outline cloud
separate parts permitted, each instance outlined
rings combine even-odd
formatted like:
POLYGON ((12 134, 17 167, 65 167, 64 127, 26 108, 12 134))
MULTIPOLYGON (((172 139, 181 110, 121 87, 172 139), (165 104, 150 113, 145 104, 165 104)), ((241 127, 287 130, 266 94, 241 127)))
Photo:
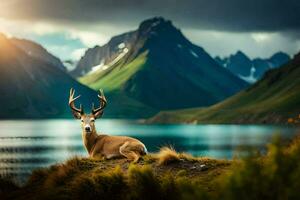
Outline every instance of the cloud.
POLYGON ((241 50, 246 53, 249 57, 253 58, 258 57, 267 58, 279 51, 284 51, 292 56, 300 50, 300 40, 292 40, 284 34, 280 32, 259 32, 241 33, 233 32, 215 31, 192 29, 187 29, 182 32, 193 42, 201 46, 209 53, 213 56, 227 56, 241 50))
POLYGON ((175 21, 189 28, 229 31, 251 31, 260 32, 290 30, 300 30, 300 24, 299 18, 300 8, 300 1, 296 0, 289 0, 285 1, 279 0, 186 0, 180 0, 175 2, 171 0, 93 0, 86 1, 78 0, 15 0, 2 0, 0 4, 1 12, 0 16, 11 19, 25 19, 33 21, 46 21, 83 24, 87 23, 91 24, 112 23, 119 25, 125 24, 131 26, 146 18, 157 15, 162 15, 175 21))
POLYGON ((75 49, 71 54, 71 59, 74 60, 79 60, 84 54, 86 50, 86 48, 78 48, 80 49, 75 49))
POLYGON ((73 39, 77 39, 77 38, 81 40, 83 44, 89 47, 95 46, 96 44, 98 45, 102 45, 106 43, 107 43, 110 38, 110 36, 102 34, 96 33, 98 32, 84 31, 73 30, 69 32, 69 37, 73 39))
POLYGON ((70 41, 78 39, 87 47, 91 47, 96 45, 100 45, 104 44, 110 39, 111 35, 105 33, 110 32, 114 34, 120 33, 111 27, 107 27, 99 26, 88 28, 79 26, 65 25, 58 23, 58 24, 47 22, 32 22, 21 20, 12 20, 0 18, 0 31, 8 36, 12 36, 16 37, 25 38, 36 36, 40 37, 49 35, 62 34, 64 35, 66 40, 70 40, 70 41))
POLYGON ((0 18, 0 32, 4 33, 8 35, 12 35, 18 37, 22 37, 34 34, 40 36, 48 34, 53 34, 64 31, 64 27, 55 24, 40 22, 31 22, 24 20, 13 20, 2 18, 0 18))
POLYGON ((290 0, 284 1, 276 0, 180 0, 175 2, 171 0, 91 0, 87 1, 79 0, 0 0, 0 32, 19 37, 35 40, 43 45, 56 55, 64 59, 79 57, 83 48, 105 44, 111 37, 137 28, 140 22, 150 17, 157 16, 162 16, 173 21, 174 25, 180 28, 188 38, 205 49, 213 55, 228 55, 238 50, 244 51, 251 57, 267 57, 279 50, 284 51, 292 55, 300 50, 300 20, 298 20, 300 11, 300 0, 290 0))
POLYGON ((257 43, 262 43, 267 41, 271 39, 273 32, 272 34, 268 33, 252 33, 251 36, 257 43))

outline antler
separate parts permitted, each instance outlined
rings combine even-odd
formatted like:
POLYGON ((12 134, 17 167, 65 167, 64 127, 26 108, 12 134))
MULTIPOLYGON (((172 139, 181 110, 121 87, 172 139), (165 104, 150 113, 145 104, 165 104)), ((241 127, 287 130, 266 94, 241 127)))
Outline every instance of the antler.
POLYGON ((94 106, 94 102, 92 108, 92 112, 96 118, 99 117, 101 117, 103 114, 104 108, 106 107, 107 101, 104 95, 104 93, 102 89, 98 90, 100 91, 100 96, 98 93, 98 97, 100 102, 100 107, 95 109, 94 106))
POLYGON ((72 87, 70 90, 69 103, 69 105, 75 118, 79 119, 80 117, 84 112, 80 103, 80 109, 76 108, 75 103, 74 103, 76 99, 77 99, 81 96, 80 95, 74 98, 75 92, 75 91, 72 87))

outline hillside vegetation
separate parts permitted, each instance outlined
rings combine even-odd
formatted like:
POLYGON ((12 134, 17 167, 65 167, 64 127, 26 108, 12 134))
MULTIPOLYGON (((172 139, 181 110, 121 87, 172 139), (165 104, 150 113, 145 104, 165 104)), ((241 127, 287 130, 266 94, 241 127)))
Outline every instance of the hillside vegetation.
POLYGON ((279 68, 267 72, 262 79, 249 88, 231 97, 226 100, 207 108, 200 108, 183 110, 179 110, 172 112, 162 112, 157 115, 148 121, 150 123, 180 123, 184 122, 191 123, 287 123, 289 118, 296 118, 300 113, 300 54, 297 54, 291 61, 279 68))
POLYGON ((183 153, 176 153, 173 149, 163 148, 159 153, 145 156, 138 164, 130 164, 125 160, 104 160, 81 158, 74 158, 62 164, 58 164, 50 167, 34 171, 26 184, 20 187, 9 180, 4 178, 0 179, 0 199, 116 199, 168 199, 172 200, 191 199, 203 199, 207 200, 224 199, 252 199, 300 199, 299 189, 300 167, 300 139, 298 138, 287 144, 282 142, 279 138, 275 138, 273 142, 269 144, 266 156, 253 152, 243 159, 230 161, 208 159, 210 158, 196 158, 183 153))

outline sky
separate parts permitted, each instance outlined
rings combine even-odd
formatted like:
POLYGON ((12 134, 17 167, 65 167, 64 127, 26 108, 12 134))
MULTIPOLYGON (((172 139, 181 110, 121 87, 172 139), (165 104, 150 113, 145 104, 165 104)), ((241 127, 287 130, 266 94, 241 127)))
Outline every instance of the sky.
POLYGON ((300 51, 300 0, 188 0, 0 0, 0 31, 11 37, 26 38, 37 42, 41 44, 52 53, 63 60, 71 59, 76 60, 80 59, 86 49, 98 45, 103 45, 112 37, 130 30, 135 30, 143 20, 157 16, 161 16, 172 21, 175 26, 181 29, 185 36, 194 43, 202 47, 213 56, 218 55, 222 57, 227 56, 241 50, 251 58, 257 57, 266 58, 279 51, 293 55, 300 51))

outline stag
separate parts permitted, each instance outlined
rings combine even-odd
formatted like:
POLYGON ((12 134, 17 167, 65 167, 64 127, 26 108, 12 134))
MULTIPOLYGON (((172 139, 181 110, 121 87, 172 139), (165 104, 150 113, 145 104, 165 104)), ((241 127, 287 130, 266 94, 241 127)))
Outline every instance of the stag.
POLYGON ((69 101, 69 105, 71 109, 73 116, 77 119, 81 119, 82 135, 83 143, 90 157, 94 158, 97 157, 101 157, 107 159, 117 158, 120 157, 124 157, 134 162, 134 163, 138 161, 142 155, 147 154, 147 150, 144 144, 137 139, 125 136, 111 136, 97 133, 95 126, 95 119, 102 117, 105 108, 107 104, 107 101, 104 95, 103 90, 100 90, 98 95, 100 107, 96 108, 94 106, 94 102, 92 105, 92 110, 91 114, 85 114, 81 104, 78 109, 75 105, 75 100, 79 98, 80 95, 74 98, 75 91, 72 87, 70 91, 69 101))

